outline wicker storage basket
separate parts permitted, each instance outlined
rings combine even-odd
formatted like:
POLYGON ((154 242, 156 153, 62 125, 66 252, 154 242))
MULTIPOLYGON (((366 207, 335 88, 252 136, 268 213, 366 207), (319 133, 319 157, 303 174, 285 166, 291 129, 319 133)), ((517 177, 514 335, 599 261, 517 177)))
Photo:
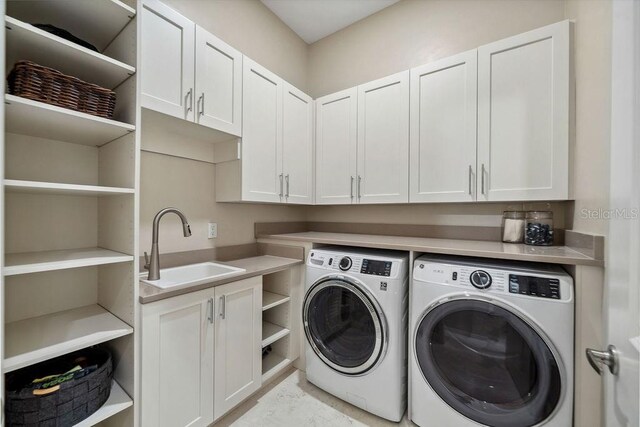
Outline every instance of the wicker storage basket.
POLYGON ((54 69, 42 66, 26 60, 16 62, 16 63, 8 78, 9 93, 14 95, 81 112, 106 118, 113 118, 116 96, 114 92, 94 84, 88 83, 74 77, 66 75, 54 69))
POLYGON ((6 416, 7 426, 34 427, 65 427, 72 426, 87 418, 104 404, 110 395, 112 376, 112 361, 110 353, 104 350, 96 348, 89 348, 66 355, 11 373, 7 374, 6 397, 6 416), (26 386, 35 378, 40 378, 48 375, 66 372, 78 363, 79 359, 85 360, 87 365, 98 365, 97 369, 82 377, 60 384, 58 390, 44 395, 34 395, 34 390, 26 386))

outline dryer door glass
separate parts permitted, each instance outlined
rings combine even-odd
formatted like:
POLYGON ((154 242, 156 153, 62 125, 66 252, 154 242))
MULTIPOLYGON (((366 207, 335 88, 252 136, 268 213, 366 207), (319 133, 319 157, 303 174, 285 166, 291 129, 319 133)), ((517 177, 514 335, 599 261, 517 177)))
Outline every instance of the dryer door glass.
POLYGON ((425 314, 416 331, 415 344, 415 355, 425 380, 444 401, 463 415, 479 423, 494 426, 533 426, 545 420, 554 412, 561 398, 562 376, 559 361, 545 341, 530 324, 505 306, 482 300, 463 299, 442 303, 425 314))
POLYGON ((303 307, 303 319, 307 339, 313 350, 328 366, 342 373, 356 375, 361 374, 375 366, 383 350, 384 334, 381 316, 373 302, 357 285, 340 279, 331 279, 314 285, 308 292, 303 307))

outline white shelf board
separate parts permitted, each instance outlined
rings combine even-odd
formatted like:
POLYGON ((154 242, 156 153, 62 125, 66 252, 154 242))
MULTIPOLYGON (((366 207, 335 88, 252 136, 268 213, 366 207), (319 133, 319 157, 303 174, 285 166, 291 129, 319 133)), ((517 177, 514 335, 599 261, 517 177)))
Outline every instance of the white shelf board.
MULTIPOLYGON (((96 84, 109 89, 113 89, 136 72, 135 68, 122 62, 81 46, 42 30, 30 24, 21 21, 10 16, 6 16, 6 50, 9 61, 28 60, 38 64, 55 69, 67 75, 73 76, 87 82, 96 84)), ((9 62, 7 66, 10 70, 15 63, 9 62)))
POLYGON ((5 358, 3 362, 3 372, 9 372, 65 354, 124 336, 132 333, 134 329, 106 310, 98 305, 90 305, 84 307, 9 323, 5 325, 5 358))
POLYGON ((290 333, 289 329, 279 326, 269 322, 263 321, 262 324, 262 346, 263 348, 286 336, 290 333))
POLYGON ((133 401, 115 380, 112 383, 110 395, 108 399, 100 409, 84 420, 79 423, 74 425, 74 427, 91 427, 128 408, 133 405, 133 401))
POLYGON ((84 248, 76 249, 34 252, 24 253, 5 254, 5 264, 3 270, 4 276, 8 276, 40 272, 84 267, 116 263, 133 261, 133 256, 101 248, 84 248))
POLYGON ((134 125, 91 115, 8 94, 5 95, 6 132, 50 139, 84 145, 95 146, 100 146, 136 130, 134 125))
POLYGON ((276 353, 272 352, 262 360, 262 379, 263 383, 276 375, 281 372, 291 364, 291 360, 282 356, 281 356, 276 353))
POLYGON ((264 311, 277 306, 281 304, 285 303, 290 300, 290 297, 266 291, 263 290, 262 306, 262 310, 264 311))
POLYGON ((40 23, 45 22, 67 30, 76 36, 87 41, 102 50, 114 39, 136 14, 134 9, 118 0, 50 0, 38 2, 37 8, 33 1, 26 1, 10 1, 7 5, 7 15, 14 16, 25 22, 40 23))
POLYGON ((136 191, 130 188, 109 187, 73 184, 44 182, 38 181, 29 181, 5 179, 4 182, 5 191, 15 193, 47 194, 85 196, 98 196, 132 194, 136 191))

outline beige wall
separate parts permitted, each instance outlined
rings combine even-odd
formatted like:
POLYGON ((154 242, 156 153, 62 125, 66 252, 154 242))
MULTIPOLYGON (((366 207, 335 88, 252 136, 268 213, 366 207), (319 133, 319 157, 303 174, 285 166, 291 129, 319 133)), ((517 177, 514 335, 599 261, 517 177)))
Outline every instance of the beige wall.
POLYGON ((559 21, 564 20, 564 3, 559 0, 404 0, 352 25, 309 46, 309 69, 308 86, 310 95, 317 97, 359 84, 441 58, 465 51, 496 40, 559 21))
POLYGON ((610 110, 611 86, 611 2, 607 0, 567 0, 566 5, 566 18, 575 20, 574 49, 576 88, 576 113, 574 163, 573 175, 575 204, 573 226, 575 230, 607 235, 607 221, 584 218, 582 214, 583 209, 595 210, 608 208, 609 204, 610 110))
POLYGON ((166 4, 251 58, 280 76, 301 90, 306 91, 307 87, 307 44, 299 37, 265 6, 258 0, 161 0, 166 4))

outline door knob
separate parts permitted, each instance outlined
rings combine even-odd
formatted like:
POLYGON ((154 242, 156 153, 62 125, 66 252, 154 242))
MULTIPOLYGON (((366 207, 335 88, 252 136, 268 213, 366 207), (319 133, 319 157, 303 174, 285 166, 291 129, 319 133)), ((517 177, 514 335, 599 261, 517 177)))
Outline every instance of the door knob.
POLYGON ((607 351, 603 351, 587 348, 586 351, 586 356, 591 367, 601 376, 604 370, 603 366, 607 366, 611 374, 617 375, 619 370, 618 352, 614 345, 608 345, 607 351))

